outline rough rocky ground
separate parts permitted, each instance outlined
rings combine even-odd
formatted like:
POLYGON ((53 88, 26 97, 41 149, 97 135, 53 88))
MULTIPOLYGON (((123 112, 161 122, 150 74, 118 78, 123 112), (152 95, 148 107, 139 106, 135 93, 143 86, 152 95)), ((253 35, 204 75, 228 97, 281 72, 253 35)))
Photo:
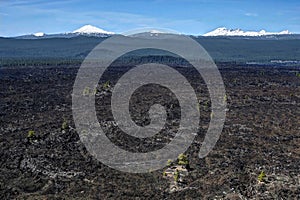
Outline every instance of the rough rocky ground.
MULTIPOLYGON (((210 116, 210 102, 205 84, 188 68, 178 68, 189 78, 199 95, 201 119, 198 135, 187 152, 191 170, 185 178, 186 186, 184 190, 169 192, 170 182, 162 176, 165 169, 145 174, 129 174, 112 169, 95 160, 86 150, 79 138, 72 119, 71 102, 72 88, 78 67, 13 68, 0 70, 0 199, 300 199, 300 78, 294 74, 300 71, 300 67, 276 67, 242 66, 226 63, 218 65, 224 80, 228 99, 228 110, 225 125, 219 141, 212 152, 204 159, 198 159, 198 152, 206 131, 210 116), (258 181, 258 177, 262 170, 267 175, 262 182, 258 181), (28 133, 32 129, 36 136, 28 139, 28 133)), ((125 135, 114 125, 112 116, 107 108, 109 104, 110 92, 103 89, 103 82, 99 83, 96 106, 99 120, 107 132, 107 136, 116 144, 130 151, 147 151, 159 148, 172 139, 172 135, 179 122, 178 103, 172 94, 167 93, 163 87, 158 92, 149 92, 150 88, 144 87, 136 92, 152 94, 156 102, 163 102, 168 109, 169 122, 163 132, 152 138, 143 140, 137 140, 125 135)), ((139 124, 148 124, 147 109, 152 102, 149 96, 142 103, 133 97, 132 106, 133 119, 139 124)), ((105 80, 110 80, 113 88, 115 78, 119 77, 123 69, 117 68, 108 73, 105 80)))

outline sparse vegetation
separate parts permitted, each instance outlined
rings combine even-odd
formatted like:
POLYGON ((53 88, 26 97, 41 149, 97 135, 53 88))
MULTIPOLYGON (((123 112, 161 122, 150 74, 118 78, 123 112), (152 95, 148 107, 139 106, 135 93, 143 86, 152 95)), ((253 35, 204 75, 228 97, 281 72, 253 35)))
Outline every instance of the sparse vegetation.
POLYGON ((105 89, 109 89, 110 87, 110 81, 109 80, 107 81, 103 84, 103 88, 105 89))
POLYGON ((31 143, 32 141, 32 140, 36 138, 35 132, 33 130, 29 130, 31 131, 28 131, 27 138, 31 143))
POLYGON ((223 103, 226 103, 228 99, 227 94, 225 94, 223 99, 223 103))
POLYGON ((179 172, 176 168, 176 171, 174 173, 174 181, 178 182, 179 180, 179 172))
POLYGON ((82 94, 84 96, 95 95, 97 92, 97 87, 94 87, 93 89, 89 87, 85 87, 82 94))
POLYGON ((83 96, 88 96, 90 93, 90 88, 89 87, 85 87, 83 91, 83 96))
POLYGON ((35 132, 33 130, 29 130, 31 131, 28 131, 27 138, 30 138, 28 139, 33 138, 35 137, 35 132))
POLYGON ((189 165, 189 162, 187 156, 183 154, 179 154, 178 159, 178 164, 181 165, 185 165, 185 166, 189 165))
POLYGON ((64 118, 64 120, 61 127, 62 130, 67 130, 69 127, 67 122, 64 118))
MULTIPOLYGON (((300 147, 297 140, 299 116, 297 107, 299 103, 298 86, 298 78, 295 74, 295 68, 280 68, 264 67, 265 76, 258 76, 255 70, 261 70, 261 67, 246 68, 232 64, 233 68, 225 64, 226 70, 221 67, 223 75, 231 111, 226 118, 226 123, 219 142, 211 153, 205 159, 201 159, 197 156, 205 135, 211 111, 208 91, 201 84, 201 107, 207 102, 207 109, 202 112, 203 120, 199 121, 201 128, 192 146, 184 153, 187 157, 191 168, 178 164, 177 154, 172 160, 165 159, 164 164, 169 166, 164 169, 141 175, 119 172, 104 166, 99 162, 93 160, 79 139, 83 135, 88 139, 92 134, 88 126, 83 130, 73 130, 70 93, 78 69, 60 68, 31 68, 1 69, 0 85, 2 93, 0 118, 3 123, 0 136, 3 161, 0 185, 2 192, 2 199, 24 199, 28 196, 41 195, 45 198, 57 197, 62 199, 77 197, 81 199, 98 197, 102 199, 124 197, 124 199, 132 197, 160 199, 167 198, 190 199, 198 198, 235 199, 297 199, 299 192, 299 174, 296 149, 289 147, 300 147), (83 174, 70 178, 58 175, 58 179, 54 179, 45 174, 39 173, 44 171, 59 174, 63 172, 83 174), (69 126, 68 134, 59 134, 61 128, 65 127, 64 118, 69 126), (246 94, 250 96, 249 105, 243 105, 243 99, 246 94), (32 81, 24 85, 23 77, 32 81), (42 96, 36 88, 43 88, 42 96), (63 84, 64 87, 57 87, 57 83, 63 84), (235 77, 238 85, 232 83, 235 77), (10 90, 9 85, 13 85, 14 90, 10 90), (262 169, 265 174, 259 177, 262 169), (235 73, 237 68, 242 73, 235 73), (97 173, 91 174, 97 168, 97 173), (31 129, 34 133, 28 134, 31 129)), ((174 111, 167 122, 166 133, 167 140, 160 141, 151 137, 147 143, 132 140, 111 125, 112 118, 111 113, 104 111, 110 102, 110 98, 100 94, 97 99, 105 102, 95 104, 101 125, 105 126, 110 140, 128 151, 139 152, 155 151, 171 139, 180 121, 180 109, 174 111), (156 145, 147 146, 150 142, 156 145)), ((134 112, 144 109, 145 103, 136 104, 132 97, 132 116, 134 120, 140 120, 140 112, 134 112)), ((149 106, 152 102, 152 97, 157 97, 156 103, 164 102, 167 96, 160 96, 156 93, 149 93, 149 106)), ((146 94, 148 88, 144 87, 132 96, 136 97, 146 94)), ((99 94, 103 92, 103 85, 105 81, 98 84, 99 94)), ((187 78, 195 81, 194 75, 187 72, 187 78)), ((165 132, 160 132, 159 138, 165 137, 165 132)), ((90 93, 95 88, 91 84, 90 93)), ((109 73, 115 73, 113 68, 109 73)), ((172 105, 178 105, 172 101, 172 105)))
POLYGON ((258 176, 258 180, 259 182, 263 182, 265 179, 266 175, 264 171, 261 171, 259 175, 258 176))
POLYGON ((204 104, 204 109, 207 109, 209 106, 209 101, 205 101, 204 104))

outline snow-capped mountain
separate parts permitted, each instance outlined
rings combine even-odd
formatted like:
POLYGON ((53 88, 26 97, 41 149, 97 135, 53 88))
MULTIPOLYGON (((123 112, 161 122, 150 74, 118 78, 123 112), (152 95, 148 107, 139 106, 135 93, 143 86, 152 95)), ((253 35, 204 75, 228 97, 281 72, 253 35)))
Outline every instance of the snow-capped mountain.
POLYGON ((204 36, 258 36, 275 35, 284 35, 293 34, 287 30, 279 32, 268 32, 264 30, 258 31, 260 32, 252 31, 244 31, 240 29, 228 29, 224 27, 222 27, 214 30, 203 35, 204 36))
POLYGON ((41 32, 34 33, 27 35, 23 35, 15 37, 15 38, 22 39, 38 39, 57 38, 71 38, 79 36, 83 36, 102 37, 108 37, 114 34, 116 34, 115 33, 107 31, 104 30, 91 25, 86 25, 82 27, 71 32, 60 33, 48 34, 41 32))
POLYGON ((91 25, 86 25, 82 27, 72 32, 72 33, 81 34, 104 34, 111 35, 115 33, 107 31, 104 30, 91 25))
MULTIPOLYGON (((104 38, 109 37, 114 34, 119 34, 113 32, 107 31, 97 27, 90 25, 85 25, 80 28, 73 31, 61 33, 47 34, 49 33, 39 32, 33 33, 26 35, 24 35, 13 37, 19 39, 37 39, 58 38, 71 38, 80 36, 95 37, 99 37, 104 38)), ((267 36, 263 38, 271 38, 277 37, 275 38, 287 37, 292 38, 290 37, 295 37, 299 38, 300 34, 296 34, 292 33, 287 30, 279 32, 269 32, 262 30, 257 32, 253 31, 244 31, 240 29, 229 29, 222 27, 202 35, 203 36, 229 36, 248 37, 267 36)), ((144 29, 138 29, 130 31, 123 33, 124 36, 134 36, 153 37, 165 35, 166 37, 170 34, 181 34, 171 30, 143 28, 144 29)))

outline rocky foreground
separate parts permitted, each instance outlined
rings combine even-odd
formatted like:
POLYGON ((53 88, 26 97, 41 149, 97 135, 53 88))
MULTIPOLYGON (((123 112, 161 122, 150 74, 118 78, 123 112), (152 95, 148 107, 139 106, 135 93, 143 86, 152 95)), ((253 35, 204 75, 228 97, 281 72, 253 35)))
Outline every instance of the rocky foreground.
MULTIPOLYGON (((226 87, 228 107, 226 122, 218 143, 210 154, 202 159, 198 159, 198 152, 206 132, 211 114, 209 96, 205 85, 190 68, 177 68, 189 79, 199 96, 201 120, 196 139, 185 154, 188 160, 189 168, 176 164, 157 171, 141 174, 132 174, 118 171, 105 166, 92 157, 81 142, 72 118, 71 101, 72 89, 78 67, 0 68, 0 199, 300 199, 300 88, 299 67, 272 67, 240 66, 226 63, 219 66, 226 87)), ((122 132, 114 122, 111 112, 108 108, 110 103, 111 89, 124 69, 116 68, 109 71, 97 87, 96 96, 96 108, 99 121, 111 141, 129 151, 144 152, 161 148, 172 139, 180 121, 179 105, 174 95, 159 87, 157 92, 152 92, 153 88, 143 87, 135 92, 142 94, 151 94, 141 101, 137 98, 132 98, 132 119, 142 126, 150 122, 147 110, 152 103, 162 103, 167 107, 169 119, 163 131, 153 137, 142 140, 130 137, 122 132)))

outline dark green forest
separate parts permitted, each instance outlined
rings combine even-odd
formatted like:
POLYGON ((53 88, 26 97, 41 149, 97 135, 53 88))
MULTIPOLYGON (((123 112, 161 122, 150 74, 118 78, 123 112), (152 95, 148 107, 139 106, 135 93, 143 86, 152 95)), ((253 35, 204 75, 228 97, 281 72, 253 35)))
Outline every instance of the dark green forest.
MULTIPOLYGON (((54 38, 32 39, 0 38, 0 66, 46 66, 56 66, 74 64, 80 64, 83 60, 94 47, 107 38, 99 37, 76 36, 78 37, 66 38, 54 38)), ((270 38, 264 37, 197 37, 191 36, 194 39, 202 45, 216 62, 234 62, 241 63, 254 62, 267 63, 273 60, 300 61, 300 37, 292 36, 272 37, 270 38)), ((152 55, 149 52, 145 55, 152 55)), ((139 56, 144 56, 140 54, 139 56)))

